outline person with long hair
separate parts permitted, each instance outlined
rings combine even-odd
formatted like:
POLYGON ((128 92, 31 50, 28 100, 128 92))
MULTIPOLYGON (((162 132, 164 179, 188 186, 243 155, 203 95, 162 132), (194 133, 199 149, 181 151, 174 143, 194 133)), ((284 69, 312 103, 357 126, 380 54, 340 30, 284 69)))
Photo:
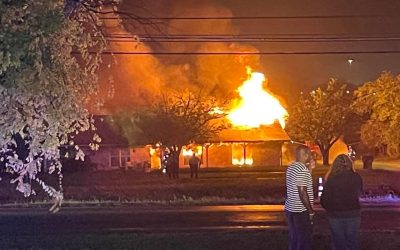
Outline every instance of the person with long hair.
POLYGON ((332 247, 336 250, 349 250, 358 249, 358 243, 359 231, 361 220, 359 197, 362 191, 362 177, 354 170, 353 162, 349 156, 345 154, 342 154, 336 157, 330 169, 325 177, 326 180, 321 198, 321 204, 327 212, 329 222, 332 236, 332 247))

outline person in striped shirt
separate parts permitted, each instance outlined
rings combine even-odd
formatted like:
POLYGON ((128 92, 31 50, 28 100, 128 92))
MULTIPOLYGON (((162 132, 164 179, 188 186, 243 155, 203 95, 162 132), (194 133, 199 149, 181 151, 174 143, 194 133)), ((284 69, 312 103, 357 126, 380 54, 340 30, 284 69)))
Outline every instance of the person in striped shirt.
POLYGON ((286 172, 286 183, 287 195, 285 203, 285 212, 289 228, 289 237, 290 241, 289 245, 289 249, 294 250, 304 250, 311 249, 312 229, 313 217, 315 213, 312 207, 314 198, 313 195, 312 176, 311 178, 312 155, 310 149, 306 146, 302 145, 296 148, 296 161, 289 165, 286 172))

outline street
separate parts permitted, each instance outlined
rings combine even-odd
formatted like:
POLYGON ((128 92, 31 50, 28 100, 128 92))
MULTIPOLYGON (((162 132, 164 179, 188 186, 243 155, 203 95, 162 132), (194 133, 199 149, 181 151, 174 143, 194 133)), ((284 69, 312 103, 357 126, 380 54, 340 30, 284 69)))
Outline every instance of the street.
MULTIPOLYGON (((280 205, 243 205, 239 206, 154 206, 132 207, 107 207, 73 208, 63 207, 59 214, 49 214, 45 208, 0 208, 0 233, 3 235, 7 234, 20 235, 43 234, 84 233, 125 232, 149 232, 153 233, 178 232, 238 231, 261 230, 286 230, 285 218, 280 205)), ((361 231, 370 232, 400 232, 400 207, 368 207, 363 209, 361 231)), ((325 212, 318 207, 314 225, 316 232, 327 232, 328 228, 325 212)))

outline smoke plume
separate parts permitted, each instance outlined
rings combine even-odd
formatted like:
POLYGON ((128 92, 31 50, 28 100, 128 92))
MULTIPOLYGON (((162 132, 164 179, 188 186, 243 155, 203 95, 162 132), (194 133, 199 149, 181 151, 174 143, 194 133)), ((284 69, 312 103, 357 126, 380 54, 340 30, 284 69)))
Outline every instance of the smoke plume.
MULTIPOLYGON (((134 54, 107 56, 104 60, 104 64, 100 73, 101 85, 101 92, 104 96, 108 96, 105 107, 110 111, 129 109, 139 105, 145 105, 150 102, 154 96, 165 89, 200 91, 219 98, 233 98, 238 93, 234 92, 246 77, 246 66, 250 66, 256 70, 260 70, 260 55, 193 55, 192 52, 258 52, 256 48, 250 45, 240 43, 212 42, 206 39, 201 42, 162 42, 154 41, 140 42, 140 36, 155 36, 172 37, 178 35, 192 36, 205 38, 209 36, 241 34, 239 29, 228 19, 191 20, 173 19, 167 20, 160 23, 140 24, 132 18, 104 20, 105 33, 107 37, 124 36, 131 37, 138 35, 139 43, 131 40, 123 41, 119 39, 109 42, 109 51, 130 52, 171 52, 186 53, 182 55, 132 55, 134 54)), ((176 0, 172 6, 171 1, 154 0, 148 3, 137 4, 137 1, 124 1, 119 8, 120 12, 133 13, 138 16, 155 17, 229 17, 233 15, 230 9, 214 4, 210 1, 176 0)), ((109 14, 113 17, 118 17, 114 14, 109 14)))

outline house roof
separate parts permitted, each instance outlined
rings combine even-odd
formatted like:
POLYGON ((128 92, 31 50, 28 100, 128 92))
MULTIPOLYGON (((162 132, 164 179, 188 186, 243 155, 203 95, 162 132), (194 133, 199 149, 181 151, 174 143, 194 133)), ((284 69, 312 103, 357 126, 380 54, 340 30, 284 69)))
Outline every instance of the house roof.
POLYGON ((127 146, 129 145, 128 141, 117 128, 110 116, 102 115, 95 115, 94 118, 94 124, 96 128, 96 131, 89 130, 81 132, 77 135, 75 135, 73 139, 75 144, 82 146, 88 146, 92 140, 95 133, 99 135, 101 139, 100 146, 127 146))
MULTIPOLYGON (((212 138, 206 142, 251 142, 256 143, 256 142, 279 141, 289 141, 291 140, 285 131, 277 121, 273 124, 268 126, 264 125, 258 128, 245 129, 235 128, 226 129, 220 132, 213 138, 212 138)), ((100 146, 128 146, 129 142, 118 129, 110 116, 102 115, 98 115, 94 117, 94 122, 96 129, 95 131, 90 130, 82 132, 77 135, 75 135, 73 139, 75 143, 80 146, 88 146, 96 132, 101 138, 100 146)))
POLYGON ((220 132, 216 137, 211 139, 210 142, 255 142, 278 141, 289 141, 291 140, 285 131, 278 122, 274 123, 274 124, 267 126, 264 125, 258 128, 245 129, 235 128, 227 129, 220 132))

